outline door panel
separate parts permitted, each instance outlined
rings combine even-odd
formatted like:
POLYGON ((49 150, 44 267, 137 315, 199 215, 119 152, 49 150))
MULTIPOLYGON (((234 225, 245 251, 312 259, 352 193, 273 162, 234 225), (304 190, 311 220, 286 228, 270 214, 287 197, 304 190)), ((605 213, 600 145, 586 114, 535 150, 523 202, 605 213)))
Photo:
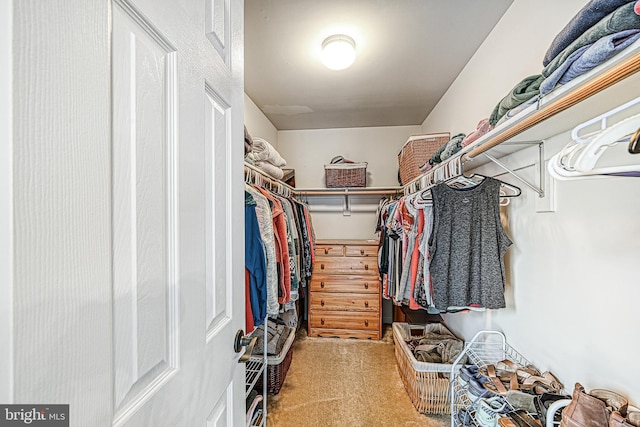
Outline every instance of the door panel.
POLYGON ((228 65, 229 63, 229 47, 230 31, 229 0, 206 0, 206 12, 205 16, 206 34, 207 37, 223 62, 228 65))
POLYGON ((144 400, 150 399, 177 369, 178 340, 179 298, 177 283, 176 210, 177 206, 176 169, 176 134, 170 130, 177 127, 175 78, 176 72, 175 51, 161 34, 130 5, 122 3, 114 6, 112 42, 114 51, 112 75, 113 83, 113 190, 114 352, 114 407, 116 420, 120 420, 144 400))
MULTIPOLYGON (((240 425, 244 418, 244 365, 237 364, 238 356, 232 349, 236 330, 243 328, 244 286, 232 286, 243 282, 243 239, 244 225, 241 213, 243 197, 240 169, 242 156, 240 144, 233 144, 234 136, 242 135, 242 75, 231 73, 230 9, 227 3, 212 7, 208 15, 206 2, 191 0, 177 4, 173 1, 118 0, 114 3, 113 24, 114 188, 114 271, 117 296, 114 306, 115 425, 240 425), (132 281, 136 277, 135 285, 118 285, 132 281)), ((235 9, 235 24, 241 22, 242 11, 235 9)))
POLYGON ((229 309, 230 297, 232 295, 231 282, 227 280, 226 257, 228 217, 226 213, 228 189, 224 184, 229 161, 228 154, 228 148, 231 143, 229 139, 230 113, 230 107, 216 92, 208 83, 204 88, 205 92, 205 155, 206 163, 205 167, 206 185, 206 210, 207 276, 206 322, 208 340, 212 339, 217 329, 226 323, 230 317, 229 309))
POLYGON ((233 393, 230 387, 223 395, 222 395, 208 416, 206 422, 206 427, 230 427, 234 426, 230 419, 233 400, 233 393))

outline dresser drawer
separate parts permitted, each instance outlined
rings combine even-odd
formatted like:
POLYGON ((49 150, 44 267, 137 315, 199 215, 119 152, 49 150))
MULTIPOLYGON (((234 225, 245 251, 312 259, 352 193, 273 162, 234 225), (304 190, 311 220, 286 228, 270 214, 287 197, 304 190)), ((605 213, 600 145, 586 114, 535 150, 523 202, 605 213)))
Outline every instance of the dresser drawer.
POLYGON ((378 313, 380 303, 378 294, 339 293, 321 292, 314 292, 310 294, 309 308, 313 311, 325 311, 329 310, 338 311, 361 311, 378 313))
POLYGON ((353 274, 378 275, 377 258, 348 257, 322 258, 317 258, 313 268, 313 274, 321 273, 330 274, 353 274))
POLYGON ((346 329, 367 330, 376 331, 380 329, 379 321, 379 313, 357 312, 326 311, 322 312, 311 311, 309 318, 309 327, 317 329, 321 328, 334 329, 346 329))
POLYGON ((350 338, 361 339, 381 340, 381 336, 380 331, 356 329, 353 330, 347 329, 314 328, 310 326, 308 336, 313 337, 324 337, 343 338, 348 339, 350 338))
POLYGON ((325 256, 340 257, 344 256, 344 246, 339 244, 315 244, 315 256, 325 256))
POLYGON ((374 293, 376 294, 380 292, 380 283, 378 276, 366 275, 333 275, 313 274, 310 282, 309 289, 312 292, 345 292, 368 293, 374 293))
POLYGON ((345 256, 350 257, 375 257, 377 260, 378 251, 378 247, 371 245, 363 245, 359 246, 353 245, 347 245, 344 250, 345 256))

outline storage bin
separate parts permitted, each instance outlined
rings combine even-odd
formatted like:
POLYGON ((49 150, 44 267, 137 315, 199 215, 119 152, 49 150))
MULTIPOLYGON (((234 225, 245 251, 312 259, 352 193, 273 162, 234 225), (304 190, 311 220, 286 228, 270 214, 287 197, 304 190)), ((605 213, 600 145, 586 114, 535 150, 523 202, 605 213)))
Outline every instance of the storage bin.
MULTIPOLYGON (((275 356, 268 356, 266 373, 267 377, 267 393, 273 395, 278 394, 283 385, 293 357, 293 346, 292 346, 295 336, 296 328, 292 328, 289 336, 285 342, 280 353, 275 356)), ((259 391, 263 390, 263 375, 257 380, 256 389, 259 391)), ((251 359, 263 359, 263 355, 258 355, 256 356, 252 356, 251 359)))
POLYGON ((360 187, 366 187, 367 162, 363 162, 359 163, 348 163, 328 164, 324 165, 325 171, 325 182, 327 188, 360 187))
POLYGON ((393 322, 394 349, 399 372, 407 392, 417 411, 423 414, 449 414, 451 405, 449 385, 449 380, 452 364, 420 362, 416 359, 405 341, 410 339, 413 331, 424 330, 425 325, 410 325, 406 323, 393 322))
POLYGON ((430 134, 414 135, 410 136, 401 149, 398 155, 398 160, 401 184, 404 185, 416 178, 421 174, 419 167, 430 159, 434 152, 441 146, 450 140, 450 133, 436 133, 430 134))

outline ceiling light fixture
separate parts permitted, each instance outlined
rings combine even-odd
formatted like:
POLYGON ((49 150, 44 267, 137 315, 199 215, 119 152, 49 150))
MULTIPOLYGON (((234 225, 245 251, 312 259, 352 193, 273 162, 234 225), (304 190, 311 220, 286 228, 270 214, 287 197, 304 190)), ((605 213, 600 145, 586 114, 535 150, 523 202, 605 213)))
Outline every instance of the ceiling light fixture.
POLYGON ((342 34, 338 34, 327 37, 322 44, 322 61, 327 68, 334 70, 340 70, 345 69, 352 65, 355 60, 356 53, 355 50, 355 41, 349 36, 342 34))

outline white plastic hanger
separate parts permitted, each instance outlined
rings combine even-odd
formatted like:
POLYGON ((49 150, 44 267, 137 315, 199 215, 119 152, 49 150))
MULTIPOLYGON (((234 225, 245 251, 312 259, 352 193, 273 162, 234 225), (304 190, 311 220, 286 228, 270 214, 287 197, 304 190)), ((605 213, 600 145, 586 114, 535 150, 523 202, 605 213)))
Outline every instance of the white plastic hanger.
POLYGON ((597 170, 600 173, 608 173, 634 171, 640 170, 640 165, 617 166, 597 169, 595 167, 598 160, 607 148, 622 142, 628 143, 629 139, 624 139, 635 133, 640 127, 640 114, 629 117, 602 131, 590 142, 580 152, 575 162, 574 168, 578 171, 585 173, 592 173, 597 170))
POLYGON ((640 103, 640 97, 574 127, 571 133, 572 141, 568 144, 558 153, 550 158, 547 169, 554 178, 561 180, 587 178, 605 175, 620 174, 640 171, 640 164, 625 165, 596 168, 598 161, 607 148, 623 142, 629 142, 628 136, 638 132, 640 125, 640 114, 629 117, 611 126, 607 125, 607 119, 616 114, 640 103), (582 135, 581 132, 596 123, 600 123, 601 130, 582 135))

